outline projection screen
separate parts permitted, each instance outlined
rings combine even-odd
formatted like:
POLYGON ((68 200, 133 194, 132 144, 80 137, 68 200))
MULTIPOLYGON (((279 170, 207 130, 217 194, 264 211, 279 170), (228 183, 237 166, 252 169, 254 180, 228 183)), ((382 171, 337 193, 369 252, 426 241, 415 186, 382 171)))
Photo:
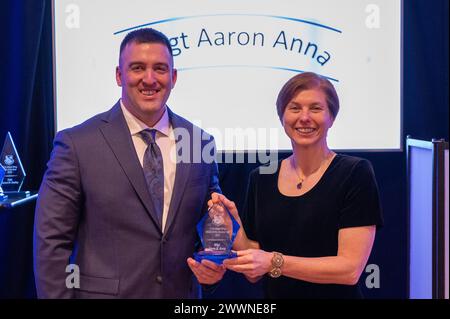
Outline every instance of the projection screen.
POLYGON ((312 71, 328 78, 334 85, 340 98, 341 109, 328 135, 329 146, 336 150, 401 150, 402 110, 401 96, 402 58, 402 0, 226 0, 137 0, 117 1, 95 0, 59 0, 53 2, 54 32, 54 69, 56 125, 58 131, 77 124, 98 113, 108 110, 120 97, 121 91, 115 81, 115 69, 117 65, 120 42, 129 31, 142 27, 151 27, 163 32, 170 38, 179 78, 167 104, 175 112, 185 117, 215 136, 218 151, 287 150, 292 147, 278 119, 275 104, 278 92, 286 81, 299 72, 312 71))

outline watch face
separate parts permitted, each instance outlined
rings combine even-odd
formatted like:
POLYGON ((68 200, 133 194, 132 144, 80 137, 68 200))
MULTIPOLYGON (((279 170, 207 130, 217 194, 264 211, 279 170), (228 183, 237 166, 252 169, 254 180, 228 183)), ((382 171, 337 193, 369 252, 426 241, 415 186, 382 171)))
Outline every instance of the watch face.
POLYGON ((278 253, 279 252, 274 252, 273 255, 271 262, 272 266, 272 270, 269 273, 269 274, 272 278, 276 278, 281 276, 281 266, 283 265, 284 261, 282 254, 278 253))
POLYGON ((273 258, 272 263, 274 267, 281 267, 282 263, 283 263, 283 259, 280 255, 276 254, 273 258))
POLYGON ((269 273, 272 278, 276 278, 281 276, 281 269, 279 268, 275 268, 271 270, 270 273, 269 273))
POLYGON ((276 268, 280 268, 283 264, 284 261, 282 255, 279 253, 274 253, 274 255, 272 259, 272 266, 276 268))

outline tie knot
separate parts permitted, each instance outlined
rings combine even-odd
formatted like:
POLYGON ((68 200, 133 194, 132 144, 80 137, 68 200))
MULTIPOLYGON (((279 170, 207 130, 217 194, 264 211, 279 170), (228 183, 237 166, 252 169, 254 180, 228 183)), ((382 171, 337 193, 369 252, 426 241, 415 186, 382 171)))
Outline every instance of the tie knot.
POLYGON ((154 144, 155 142, 156 129, 145 129, 140 132, 140 134, 142 138, 147 145, 154 144))

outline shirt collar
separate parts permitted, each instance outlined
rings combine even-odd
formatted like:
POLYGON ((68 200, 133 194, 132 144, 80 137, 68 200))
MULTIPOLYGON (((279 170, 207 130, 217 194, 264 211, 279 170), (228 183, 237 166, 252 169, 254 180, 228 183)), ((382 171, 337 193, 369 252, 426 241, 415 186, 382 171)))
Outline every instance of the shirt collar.
POLYGON ((128 110, 124 105, 121 98, 120 105, 126 121, 132 135, 139 134, 143 130, 151 128, 155 129, 159 132, 166 136, 169 136, 169 132, 170 124, 167 107, 166 106, 165 111, 161 118, 153 127, 149 127, 131 113, 128 110))

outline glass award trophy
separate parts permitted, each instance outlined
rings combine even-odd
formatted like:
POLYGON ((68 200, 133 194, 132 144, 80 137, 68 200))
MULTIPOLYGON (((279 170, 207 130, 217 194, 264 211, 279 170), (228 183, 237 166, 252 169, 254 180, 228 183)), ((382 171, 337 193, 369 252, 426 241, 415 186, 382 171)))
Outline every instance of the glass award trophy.
POLYGON ((240 226, 225 206, 221 203, 217 203, 210 207, 205 215, 197 225, 197 230, 204 250, 194 253, 194 257, 197 262, 201 262, 201 260, 206 259, 214 262, 220 265, 225 259, 237 257, 236 253, 231 251, 232 246, 240 226))
POLYGON ((4 178, 0 186, 5 194, 12 193, 19 193, 24 180, 26 175, 20 159, 9 131, 6 136, 2 150, 0 156, 0 163, 5 170, 4 178))

